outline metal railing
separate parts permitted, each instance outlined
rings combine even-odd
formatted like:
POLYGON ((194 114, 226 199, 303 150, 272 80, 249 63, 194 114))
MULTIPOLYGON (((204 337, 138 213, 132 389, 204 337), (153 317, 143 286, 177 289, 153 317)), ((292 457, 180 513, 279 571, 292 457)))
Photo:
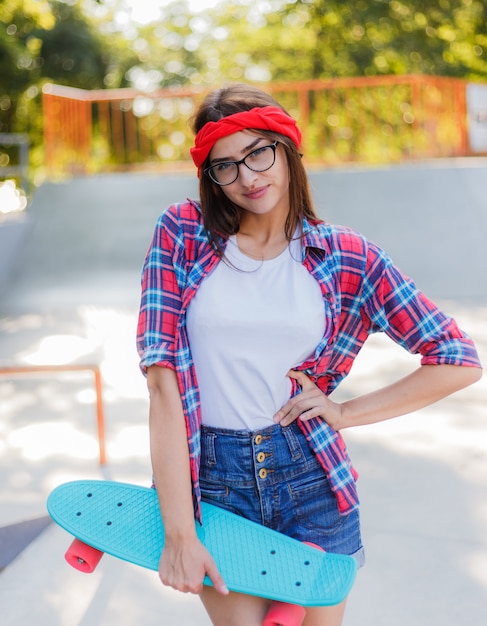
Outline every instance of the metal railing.
POLYGON ((100 465, 106 465, 105 429, 103 399, 102 394, 102 382, 101 373, 99 367, 95 365, 40 365, 36 366, 8 366, 0 367, 0 375, 10 377, 16 375, 36 375, 48 373, 58 373, 90 371, 94 374, 94 382, 96 398, 96 412, 97 432, 99 452, 99 461, 100 465))
MULTIPOLYGON (((273 94, 299 122, 304 134, 303 152, 307 163, 331 166, 349 162, 379 163, 442 157, 465 156, 473 154, 469 143, 466 92, 468 81, 441 76, 395 76, 343 78, 289 83, 271 83, 264 86, 265 90, 273 94)), ((43 93, 43 110, 46 163, 51 174, 92 173, 111 169, 160 168, 189 163, 189 149, 192 144, 192 134, 188 121, 204 93, 202 89, 174 88, 145 93, 131 89, 85 91, 51 84, 45 86, 43 93)))

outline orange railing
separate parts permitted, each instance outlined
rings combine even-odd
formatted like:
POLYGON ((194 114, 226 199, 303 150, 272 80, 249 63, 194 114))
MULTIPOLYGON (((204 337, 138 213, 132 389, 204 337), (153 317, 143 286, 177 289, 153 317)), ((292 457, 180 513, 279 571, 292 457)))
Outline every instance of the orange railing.
POLYGON ((102 382, 101 373, 99 367, 95 365, 45 365, 33 366, 28 365, 26 366, 8 366, 0 367, 0 375, 11 377, 15 375, 24 375, 33 376, 45 374, 52 374, 79 371, 89 371, 93 373, 96 398, 96 413, 97 433, 99 453, 99 461, 100 465, 106 465, 105 433, 104 410, 102 394, 102 382))
MULTIPOLYGON (((419 159, 470 155, 466 98, 467 80, 428 76, 387 76, 343 78, 292 83, 272 83, 265 86, 299 121, 305 140, 303 148, 307 163, 334 165, 346 162, 384 163, 419 159)), ((203 93, 202 89, 174 88, 145 93, 130 89, 87 91, 49 84, 44 87, 43 98, 45 151, 48 171, 52 174, 97 172, 115 168, 155 167, 188 161, 192 135, 188 121, 203 93)))

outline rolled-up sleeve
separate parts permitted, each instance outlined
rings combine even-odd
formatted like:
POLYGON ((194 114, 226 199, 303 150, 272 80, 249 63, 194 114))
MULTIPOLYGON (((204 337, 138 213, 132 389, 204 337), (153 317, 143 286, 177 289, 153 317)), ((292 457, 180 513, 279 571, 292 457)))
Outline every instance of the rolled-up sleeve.
POLYGON ((175 369, 177 325, 181 309, 181 290, 177 275, 184 271, 180 262, 179 249, 177 243, 179 227, 175 210, 171 206, 159 219, 156 225, 153 238, 143 265, 141 297, 137 330, 137 348, 140 358, 140 368, 145 374, 148 367, 155 364, 175 369))
POLYGON ((363 294, 363 308, 375 331, 383 331, 396 342, 412 353, 421 355, 421 364, 445 364, 477 367, 481 366, 475 345, 468 335, 461 330, 454 319, 446 315, 415 286, 414 282, 404 275, 392 262, 385 252, 369 242, 367 258, 366 277, 363 294))

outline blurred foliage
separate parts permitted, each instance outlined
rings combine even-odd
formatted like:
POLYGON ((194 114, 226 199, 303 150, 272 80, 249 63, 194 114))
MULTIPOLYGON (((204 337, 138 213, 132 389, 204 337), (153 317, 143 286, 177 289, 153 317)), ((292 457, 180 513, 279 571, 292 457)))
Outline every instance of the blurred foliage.
POLYGON ((107 65, 107 58, 104 54, 102 39, 81 12, 79 6, 57 2, 51 4, 51 9, 54 20, 54 26, 49 29, 38 30, 36 34, 40 43, 39 48, 39 54, 42 61, 42 76, 54 82, 86 89, 102 88, 107 65))
POLYGON ((417 73, 462 77, 487 77, 487 2, 468 0, 440 0, 432 1, 410 0, 372 1, 358 0, 354 3, 325 0, 309 2, 303 0, 283 9, 284 18, 293 21, 300 15, 301 28, 305 30, 312 74, 316 77, 348 75, 367 75, 417 73))
POLYGON ((205 9, 191 9, 187 0, 176 0, 160 4, 160 17, 147 23, 135 22, 133 11, 137 0, 0 0, 0 132, 28 132, 33 146, 33 165, 42 161, 41 142, 42 127, 40 96, 44 82, 54 82, 86 89, 132 86, 144 91, 173 86, 207 86, 235 80, 258 82, 303 80, 347 76, 419 73, 483 80, 487 79, 487 0, 293 0, 222 0, 205 9))
MULTIPOLYGON (((139 67, 154 70, 152 77, 157 86, 192 84, 213 84, 231 80, 265 81, 285 81, 335 77, 417 73, 485 80, 487 76, 487 0, 350 0, 227 0, 210 9, 191 15, 185 2, 177 0, 164 7, 161 19, 142 28, 133 44, 145 52, 139 67)), ((142 72, 131 75, 131 82, 136 83, 142 72)))
MULTIPOLYGON (((29 135, 32 147, 31 160, 34 166, 40 165, 43 157, 40 148, 42 141, 41 95, 43 83, 54 82, 85 89, 102 88, 107 86, 107 77, 116 75, 115 86, 127 84, 124 78, 126 71, 136 60, 136 55, 127 51, 126 41, 121 34, 108 32, 104 33, 99 19, 92 9, 101 3, 97 0, 87 0, 83 3, 73 0, 0 0, 0 132, 23 132, 29 135)), ((0 147, 0 151, 15 163, 17 151, 0 147)), ((103 11, 103 18, 109 22, 113 19, 113 14, 103 11)))
POLYGON ((17 127, 16 112, 27 102, 35 98, 38 93, 37 85, 40 75, 40 69, 42 62, 39 55, 40 42, 34 34, 38 29, 48 29, 54 27, 54 19, 47 1, 42 2, 14 0, 3 0, 0 5, 0 132, 6 132, 24 129, 17 127))

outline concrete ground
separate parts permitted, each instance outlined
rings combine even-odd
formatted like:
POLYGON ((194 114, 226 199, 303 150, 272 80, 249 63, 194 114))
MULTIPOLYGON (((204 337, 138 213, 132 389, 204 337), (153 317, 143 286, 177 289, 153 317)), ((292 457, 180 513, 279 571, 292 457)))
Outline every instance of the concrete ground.
MULTIPOLYGON (((89 372, 56 374, 0 376, 0 570, 0 609, 2 626, 133 626, 209 626, 197 599, 161 587, 156 574, 105 556, 95 574, 86 576, 68 568, 62 556, 71 538, 54 524, 45 525, 47 495, 59 482, 81 478, 107 478, 147 485, 150 480, 147 425, 148 402, 144 379, 139 373, 134 343, 141 265, 157 215, 171 202, 197 195, 194 177, 116 174, 41 186, 36 192, 29 213, 32 227, 17 253, 15 266, 0 295, 0 366, 75 363, 100 365, 103 379, 108 461, 104 468, 98 464, 93 381, 89 372)), ((416 626, 482 624, 487 614, 487 385, 485 380, 429 408, 385 424, 347 431, 346 438, 360 476, 363 530, 368 560, 350 597, 345 626, 416 626)), ((484 362, 487 358, 487 291, 485 245, 487 237, 487 160, 475 159, 376 169, 317 171, 310 173, 313 191, 320 213, 329 220, 354 226, 385 247, 404 270, 474 337, 484 362)), ((346 397, 373 389, 411 370, 417 361, 382 337, 372 337, 337 396, 346 397)))

